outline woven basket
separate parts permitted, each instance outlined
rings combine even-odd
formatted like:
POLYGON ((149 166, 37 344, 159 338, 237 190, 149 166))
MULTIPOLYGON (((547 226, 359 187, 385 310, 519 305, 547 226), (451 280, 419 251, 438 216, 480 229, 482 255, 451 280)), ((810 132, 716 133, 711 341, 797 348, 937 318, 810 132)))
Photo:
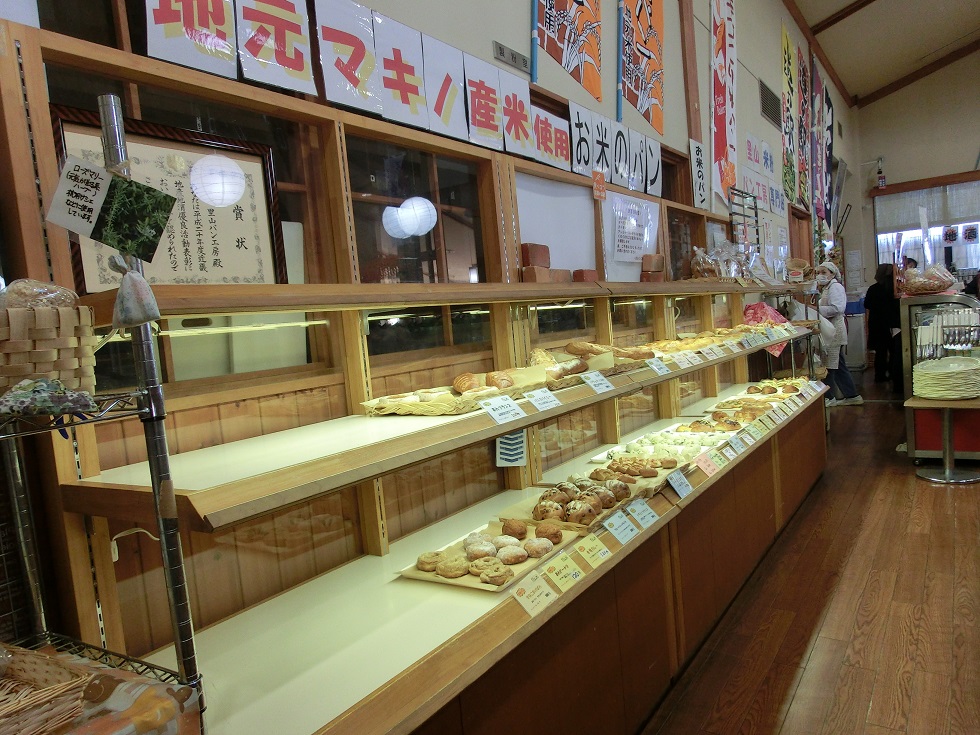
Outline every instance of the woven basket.
POLYGON ((95 393, 95 364, 94 347, 97 340, 93 333, 93 313, 90 307, 73 308, 0 309, 0 392, 26 379, 43 377, 60 380, 67 388, 95 393))
POLYGON ((36 652, 5 644, 13 658, 0 680, 0 735, 45 735, 56 731, 74 720, 83 710, 82 696, 84 689, 91 677, 91 672, 85 668, 36 652))

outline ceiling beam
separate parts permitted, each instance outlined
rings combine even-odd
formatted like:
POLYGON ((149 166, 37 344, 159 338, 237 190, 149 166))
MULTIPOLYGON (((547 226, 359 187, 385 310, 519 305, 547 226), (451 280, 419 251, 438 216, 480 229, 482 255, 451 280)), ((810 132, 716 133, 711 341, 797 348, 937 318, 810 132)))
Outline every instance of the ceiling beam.
POLYGON ((814 35, 818 34, 824 31, 865 7, 876 1, 874 0, 857 0, 821 21, 813 25, 811 29, 814 35))
POLYGON ((848 106, 853 106, 853 99, 820 45, 810 28, 806 20, 794 0, 783 0, 783 4, 795 21, 799 29, 809 43, 811 51, 818 59, 848 106))
POLYGON ((980 49, 980 38, 963 47, 953 51, 941 58, 909 74, 862 97, 855 96, 853 102, 859 109, 867 106, 961 59, 966 57, 980 49))

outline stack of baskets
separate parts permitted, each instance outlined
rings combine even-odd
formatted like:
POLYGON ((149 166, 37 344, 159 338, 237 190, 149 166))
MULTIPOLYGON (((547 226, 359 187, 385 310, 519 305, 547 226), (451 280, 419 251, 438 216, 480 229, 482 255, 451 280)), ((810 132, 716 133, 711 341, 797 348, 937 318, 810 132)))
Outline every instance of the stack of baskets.
POLYGON ((46 735, 54 732, 75 720, 82 711, 82 695, 92 673, 88 669, 41 653, 5 644, 5 648, 13 655, 0 680, 0 735, 46 735))
POLYGON ((30 308, 0 309, 0 394, 24 379, 45 377, 59 380, 69 389, 95 393, 95 361, 94 350, 97 340, 93 333, 93 311, 89 307, 69 308, 30 308))

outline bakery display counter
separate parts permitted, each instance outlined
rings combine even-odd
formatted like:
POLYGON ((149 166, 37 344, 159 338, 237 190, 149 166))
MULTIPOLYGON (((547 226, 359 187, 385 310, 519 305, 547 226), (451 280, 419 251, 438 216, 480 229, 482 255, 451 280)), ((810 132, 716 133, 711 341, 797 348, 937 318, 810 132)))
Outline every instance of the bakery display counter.
MULTIPOLYGON (((181 518, 192 530, 212 532, 366 480, 599 403, 708 368, 792 338, 806 335, 804 329, 746 336, 743 342, 734 341, 699 352, 668 354, 634 371, 610 376, 602 390, 583 383, 555 392, 559 405, 540 411, 527 400, 517 402, 525 414, 500 423, 484 410, 457 416, 400 416, 378 417, 351 416, 173 455, 170 464, 181 518)), ((61 485, 65 511, 135 522, 152 522, 155 517, 148 464, 144 462, 101 471, 98 475, 61 485)))
MULTIPOLYGON (((398 573, 421 555, 483 527, 509 508, 533 501, 543 489, 537 486, 503 492, 392 543, 388 556, 364 556, 197 633, 198 656, 209 686, 208 726, 213 735, 271 732, 287 735, 317 733, 412 732, 447 704, 466 709, 472 687, 499 676, 500 669, 529 644, 547 658, 551 647, 536 644, 601 600, 630 594, 631 582, 650 572, 648 564, 632 563, 653 553, 658 562, 654 584, 666 609, 657 611, 643 639, 657 650, 664 673, 656 687, 664 686, 737 590, 777 532, 772 510, 779 439, 797 420, 822 411, 823 386, 810 387, 786 418, 773 416, 772 427, 760 420, 758 440, 746 428, 741 445, 730 437, 720 451, 735 456, 714 469, 699 457, 685 476, 689 484, 673 480, 650 499, 637 499, 563 549, 565 554, 547 560, 518 583, 496 594, 403 578, 398 573), (707 512, 725 521, 728 532, 742 526, 744 538, 728 533, 734 546, 724 549, 715 537, 716 555, 703 556, 722 525, 699 524, 696 519, 707 512), (766 532, 756 539, 747 523, 754 515, 766 532), (695 595, 700 589, 712 598, 702 605, 695 595), (674 522, 677 534, 658 533, 674 522)), ((624 678, 623 690, 636 688, 626 674, 638 666, 631 647, 602 646, 615 652, 616 675, 624 678)), ((586 457, 550 470, 543 480, 551 483, 572 474, 586 474, 599 465, 586 457)), ((625 438, 631 440, 678 422, 676 418, 657 421, 625 438)), ((645 711, 642 699, 628 703, 631 728, 645 711)), ((157 665, 173 665, 173 652, 168 650, 149 657, 157 665)), ((534 676, 534 668, 506 671, 508 681, 534 676)), ((492 707, 479 717, 508 717, 509 707, 492 707)), ((651 707, 660 690, 641 693, 651 707)), ((632 627, 618 631, 628 641, 632 627)))

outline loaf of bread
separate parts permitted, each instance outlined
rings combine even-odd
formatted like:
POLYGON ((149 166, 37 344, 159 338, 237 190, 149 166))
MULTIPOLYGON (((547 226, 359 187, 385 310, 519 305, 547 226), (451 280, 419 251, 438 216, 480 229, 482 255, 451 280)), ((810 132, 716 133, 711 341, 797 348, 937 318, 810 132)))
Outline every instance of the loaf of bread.
POLYGON ((514 383, 513 377, 504 371, 493 371, 486 374, 486 382, 487 386, 491 386, 503 390, 512 387, 514 383))
POLYGON ((532 511, 532 518, 537 521, 551 519, 564 520, 565 516, 564 509, 562 505, 553 501, 546 500, 538 503, 532 511))
POLYGON ((571 375, 588 371, 589 367, 587 362, 579 358, 574 359, 561 362, 551 365, 546 368, 546 375, 548 379, 555 380, 560 380, 571 375))
POLYGON ((552 354, 543 349, 537 348, 530 353, 529 362, 530 366, 541 365, 554 365, 557 361, 552 354))
POLYGON ((565 351, 569 354, 581 357, 591 357, 613 351, 614 347, 582 341, 574 341, 569 343, 565 347, 565 351))
POLYGON ((461 393, 481 387, 478 379, 473 373, 464 373, 457 376, 453 381, 453 387, 457 392, 461 393))
POLYGON ((554 544, 562 543, 562 530, 557 524, 551 523, 540 523, 535 530, 535 536, 538 538, 545 538, 549 540, 554 544))
POLYGON ((509 519, 504 521, 502 528, 502 534, 512 536, 518 539, 525 539, 527 532, 527 527, 525 523, 521 521, 513 519, 509 519))
POLYGON ((569 503, 567 507, 566 516, 566 520, 570 523, 585 525, 589 525, 595 518, 597 514, 596 510, 587 502, 583 500, 576 500, 569 503))

